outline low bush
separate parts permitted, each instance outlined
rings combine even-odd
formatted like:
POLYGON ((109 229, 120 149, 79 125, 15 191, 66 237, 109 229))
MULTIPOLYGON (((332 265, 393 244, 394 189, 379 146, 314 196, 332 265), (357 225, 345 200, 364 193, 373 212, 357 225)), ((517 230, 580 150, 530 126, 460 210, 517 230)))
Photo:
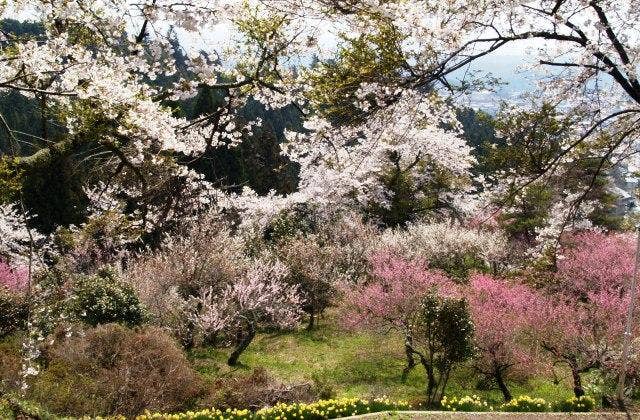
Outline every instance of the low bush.
POLYGON ((57 337, 52 337, 56 343, 46 351, 45 369, 33 380, 27 396, 53 413, 74 416, 122 415, 133 416, 147 410, 177 411, 193 408, 197 400, 202 394, 201 382, 175 341, 159 328, 149 327, 133 330, 118 324, 107 324, 75 333, 69 338, 65 338, 63 332, 57 337))
POLYGON ((19 334, 14 334, 3 339, 0 343, 0 395, 19 389, 21 380, 21 373, 23 360, 21 354, 23 337, 19 334))
POLYGON ((493 406, 489 405, 486 401, 481 400, 476 394, 471 396, 465 396, 460 398, 456 397, 447 398, 445 395, 441 401, 441 409, 445 411, 475 412, 493 411, 493 406))
POLYGON ((583 396, 579 397, 573 397, 565 400, 559 401, 553 404, 553 411, 568 412, 588 412, 593 411, 596 405, 595 399, 589 396, 583 396))
POLYGON ((115 272, 104 269, 92 276, 79 276, 74 282, 73 288, 68 307, 70 313, 74 318, 92 326, 116 322, 132 326, 140 325, 144 320, 145 312, 136 294, 131 286, 119 280, 115 272))
POLYGON ((310 402, 317 398, 313 384, 306 382, 291 384, 282 383, 271 377, 264 368, 256 368, 250 374, 232 378, 222 378, 215 380, 211 387, 213 391, 203 406, 213 406, 223 410, 228 408, 256 410, 281 403, 310 402))
POLYGON ((0 338, 4 337, 16 330, 22 328, 26 323, 28 311, 27 303, 25 302, 24 295, 18 292, 11 290, 0 285, 0 338))
POLYGON ((322 400, 312 403, 278 404, 273 407, 265 408, 255 412, 248 410, 231 410, 209 409, 197 412, 191 412, 176 414, 149 413, 137 417, 137 420, 247 420, 273 420, 300 419, 309 420, 330 419, 376 412, 408 410, 411 408, 408 403, 401 401, 392 401, 386 398, 380 398, 372 400, 353 398, 343 398, 335 400, 322 400))
POLYGON ((0 418, 5 419, 21 419, 56 420, 59 419, 36 404, 11 396, 2 396, 0 399, 0 418))
POLYGON ((541 398, 534 398, 525 395, 515 398, 508 402, 501 405, 500 407, 500 411, 511 412, 546 412, 551 410, 551 405, 541 398))

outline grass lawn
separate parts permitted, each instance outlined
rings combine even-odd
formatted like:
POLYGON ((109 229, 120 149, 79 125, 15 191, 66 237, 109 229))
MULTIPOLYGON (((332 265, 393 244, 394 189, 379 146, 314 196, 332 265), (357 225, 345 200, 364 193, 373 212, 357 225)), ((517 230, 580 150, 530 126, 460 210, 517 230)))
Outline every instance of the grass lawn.
MULTIPOLYGON (((394 333, 383 335, 362 332, 358 333, 342 330, 329 319, 312 331, 303 330, 284 334, 259 334, 240 358, 242 365, 235 368, 227 367, 226 360, 229 350, 206 348, 193 350, 189 355, 196 369, 207 378, 245 373, 262 366, 273 376, 285 382, 320 380, 331 385, 339 397, 369 397, 385 395, 393 399, 404 399, 415 403, 423 398, 426 381, 422 367, 417 366, 410 375, 406 383, 401 383, 400 376, 405 363, 401 337, 394 333)), ((522 384, 509 384, 514 396, 525 394, 535 397, 541 397, 549 401, 567 398, 573 395, 566 377, 557 385, 552 382, 550 378, 538 378, 522 384)), ((470 367, 465 366, 454 371, 447 390, 447 395, 458 396, 476 394, 495 404, 503 402, 498 390, 476 390, 479 377, 470 367)))

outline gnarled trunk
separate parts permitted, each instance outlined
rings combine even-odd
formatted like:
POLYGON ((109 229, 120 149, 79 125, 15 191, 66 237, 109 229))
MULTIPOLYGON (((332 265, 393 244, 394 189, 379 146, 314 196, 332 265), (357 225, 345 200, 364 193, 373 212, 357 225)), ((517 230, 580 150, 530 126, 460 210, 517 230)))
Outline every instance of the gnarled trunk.
POLYGON ((242 353, 248 346, 254 338, 256 333, 254 324, 249 322, 247 325, 247 329, 238 341, 238 343, 233 351, 230 355, 227 362, 228 366, 236 366, 239 358, 242 353))
POLYGON ((498 368, 496 368, 494 372, 494 378, 498 386, 498 387, 502 394, 505 402, 509 402, 512 398, 512 396, 504 380, 502 370, 498 368))
POLYGON ((574 395, 579 398, 580 397, 585 395, 585 392, 582 385, 581 379, 580 372, 576 364, 571 363, 570 365, 572 374, 573 382, 574 388, 573 386, 574 395))

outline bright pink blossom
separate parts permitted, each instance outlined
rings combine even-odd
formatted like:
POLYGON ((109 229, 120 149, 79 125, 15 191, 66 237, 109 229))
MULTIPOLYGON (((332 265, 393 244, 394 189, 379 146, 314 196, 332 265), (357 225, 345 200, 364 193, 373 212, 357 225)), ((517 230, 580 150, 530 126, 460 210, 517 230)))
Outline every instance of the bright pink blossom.
POLYGON ((538 315, 544 302, 539 292, 527 286, 493 278, 487 275, 475 275, 470 280, 470 288, 466 294, 469 302, 475 327, 475 340, 479 352, 476 364, 477 368, 484 373, 491 376, 499 375, 506 376, 513 373, 530 374, 540 359, 535 347, 531 345, 527 332, 538 320, 538 315))
POLYGON ((614 290, 618 291, 624 288, 633 274, 635 254, 635 241, 633 236, 628 234, 607 234, 599 232, 589 231, 572 235, 564 240, 561 255, 558 261, 558 273, 563 291, 583 297, 588 293, 603 290, 614 290))
POLYGON ((28 270, 23 267, 19 267, 13 268, 8 264, 0 259, 0 287, 4 287, 12 291, 20 291, 26 288, 28 278, 28 270))
POLYGON ((377 252, 370 258, 371 270, 371 280, 360 286, 346 291, 346 303, 350 307, 344 322, 349 326, 390 327, 401 328, 406 325, 407 321, 419 306, 424 296, 434 289, 441 294, 449 295, 456 294, 456 285, 440 272, 429 270, 426 263, 417 261, 410 261, 389 252, 377 252))

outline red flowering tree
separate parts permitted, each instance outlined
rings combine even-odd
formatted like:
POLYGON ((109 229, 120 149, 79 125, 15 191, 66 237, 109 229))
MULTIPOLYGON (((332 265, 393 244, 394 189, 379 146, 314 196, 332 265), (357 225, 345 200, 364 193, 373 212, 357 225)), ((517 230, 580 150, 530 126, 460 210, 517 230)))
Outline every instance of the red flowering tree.
POLYGON ((477 370, 488 378, 494 381, 502 393, 505 401, 511 400, 512 396, 507 384, 509 378, 518 374, 524 375, 533 371, 541 361, 527 333, 531 326, 535 323, 541 306, 543 302, 539 292, 524 285, 514 284, 485 275, 474 275, 470 280, 470 287, 467 294, 475 328, 475 341, 477 352, 474 365, 477 370))

